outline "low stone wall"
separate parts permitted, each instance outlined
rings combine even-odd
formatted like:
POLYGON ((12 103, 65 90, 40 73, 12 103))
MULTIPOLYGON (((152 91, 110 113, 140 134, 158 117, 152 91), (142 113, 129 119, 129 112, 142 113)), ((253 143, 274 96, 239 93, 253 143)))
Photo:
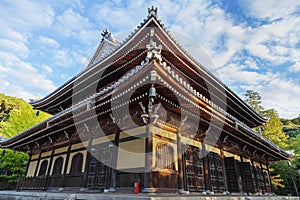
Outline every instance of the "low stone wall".
POLYGON ((0 200, 300 200, 299 197, 281 196, 218 196, 214 195, 208 196, 190 194, 192 195, 165 194, 136 194, 138 195, 130 194, 105 194, 99 193, 95 194, 81 193, 69 193, 47 192, 41 192, 37 191, 37 192, 32 191, 28 192, 24 191, 19 192, 13 191, 0 191, 0 200))

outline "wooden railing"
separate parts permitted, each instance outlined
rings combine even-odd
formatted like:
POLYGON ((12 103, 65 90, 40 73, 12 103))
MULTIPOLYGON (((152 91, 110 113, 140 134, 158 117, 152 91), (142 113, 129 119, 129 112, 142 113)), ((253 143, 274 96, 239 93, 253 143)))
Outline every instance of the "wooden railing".
POLYGON ((83 174, 75 174, 77 175, 71 174, 68 174, 64 175, 54 175, 47 177, 47 176, 27 177, 23 176, 19 177, 18 183, 16 189, 17 190, 47 190, 48 187, 57 187, 55 188, 62 187, 84 187, 83 174))
POLYGON ((26 177, 22 176, 18 178, 20 179, 19 180, 17 185, 16 190, 46 190, 47 188, 47 178, 46 176, 32 177, 26 177))

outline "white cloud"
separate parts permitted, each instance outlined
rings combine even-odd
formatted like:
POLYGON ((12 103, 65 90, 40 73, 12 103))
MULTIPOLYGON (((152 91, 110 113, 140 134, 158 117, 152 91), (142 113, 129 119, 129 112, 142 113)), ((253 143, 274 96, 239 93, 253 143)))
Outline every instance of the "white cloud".
POLYGON ((220 5, 208 0, 183 2, 166 0, 153 2, 147 1, 104 1, 100 3, 92 4, 77 0, 73 1, 54 1, 41 3, 24 0, 20 2, 14 1, 1 1, 0 6, 0 78, 1 90, 28 98, 30 96, 45 95, 55 88, 54 80, 59 79, 65 81, 71 77, 88 61, 87 57, 97 46, 101 37, 100 33, 104 28, 108 28, 115 34, 126 31, 131 32, 147 15, 147 8, 153 4, 158 7, 158 15, 168 28, 188 37, 205 49, 200 52, 197 44, 188 50, 196 57, 200 54, 200 60, 208 69, 219 74, 220 79, 231 87, 240 91, 246 88, 258 90, 263 96, 265 107, 278 105, 278 110, 289 116, 297 112, 296 99, 299 99, 298 90, 289 89, 293 86, 298 89, 300 83, 288 73, 300 72, 300 52, 299 46, 300 30, 300 17, 294 14, 299 8, 299 2, 292 0, 283 1, 275 0, 268 0, 264 1, 256 0, 239 1, 243 14, 252 19, 255 23, 233 19, 220 5), (284 63, 287 69, 279 74, 277 67, 284 63), (213 59, 201 60, 205 52, 213 59), (54 73, 48 77, 40 72, 54 73), (34 46, 37 42, 41 46, 34 46))
POLYGON ((53 70, 50 66, 46 65, 44 65, 43 68, 46 72, 51 74, 53 71, 53 70))
POLYGON ((43 36, 40 36, 39 39, 42 44, 48 47, 59 48, 60 46, 60 44, 55 40, 51 38, 43 36))
POLYGON ((270 73, 265 73, 265 74, 247 70, 245 65, 232 64, 234 63, 227 65, 224 67, 217 69, 216 73, 221 80, 231 85, 235 84, 240 85, 238 84, 255 86, 258 85, 263 85, 267 83, 275 77, 276 76, 270 73))
POLYGON ((289 71, 294 72, 300 72, 300 62, 296 62, 296 63, 292 65, 289 69, 289 71))
POLYGON ((17 42, 12 40, 2 39, 0 39, 0 50, 6 52, 11 52, 15 54, 20 56, 21 57, 27 57, 29 50, 25 44, 21 42, 17 42))
POLYGON ((299 9, 300 3, 299 1, 291 0, 283 0, 285 1, 279 0, 263 0, 265 1, 257 0, 240 0, 240 3, 242 3, 244 11, 244 13, 248 15, 249 16, 261 19, 267 19, 271 21, 279 18, 284 17, 293 13, 299 9))
POLYGON ((72 35, 76 35, 81 31, 88 30, 91 26, 91 25, 88 18, 83 17, 78 13, 74 12, 72 9, 68 9, 61 15, 56 17, 57 24, 56 25, 57 28, 59 33, 63 34, 63 35, 68 37, 72 35))
POLYGON ((4 94, 20 97, 26 100, 33 97, 37 93, 42 93, 46 94, 56 88, 52 81, 48 79, 29 63, 24 61, 17 57, 19 55, 15 51, 15 49, 9 49, 5 52, 0 52, 0 68, 1 92, 6 93, 4 94))
POLYGON ((0 7, 1 12, 0 13, 0 22, 2 27, 9 28, 16 29, 26 31, 30 30, 32 28, 44 27, 48 27, 52 24, 54 13, 52 9, 46 4, 42 3, 29 1, 30 0, 14 1, 7 0, 1 2, 0 7))
POLYGON ((283 78, 278 75, 278 77, 272 79, 268 84, 261 88, 261 94, 263 101, 264 105, 269 108, 274 108, 279 111, 279 114, 284 117, 293 118, 297 117, 300 112, 300 106, 299 102, 300 96, 300 86, 295 82, 291 80, 287 80, 283 78))

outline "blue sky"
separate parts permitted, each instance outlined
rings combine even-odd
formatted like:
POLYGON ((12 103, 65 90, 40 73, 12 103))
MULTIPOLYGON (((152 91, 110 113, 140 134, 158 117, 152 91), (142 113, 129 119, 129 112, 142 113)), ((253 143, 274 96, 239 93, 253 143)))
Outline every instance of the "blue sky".
POLYGON ((1 0, 0 8, 0 93, 19 97, 26 100, 44 97, 79 72, 88 62, 99 44, 102 30, 108 28, 116 37, 122 33, 128 33, 134 30, 147 15, 147 8, 153 5, 158 7, 158 16, 170 31, 174 31, 191 39, 205 50, 215 64, 205 66, 241 97, 248 88, 260 92, 264 108, 275 108, 279 113, 281 117, 292 118, 297 117, 300 111, 300 1, 290 0, 234 0, 172 1, 168 0, 156 1, 124 1, 118 0, 112 1, 48 0, 39 1, 17 0, 1 0))

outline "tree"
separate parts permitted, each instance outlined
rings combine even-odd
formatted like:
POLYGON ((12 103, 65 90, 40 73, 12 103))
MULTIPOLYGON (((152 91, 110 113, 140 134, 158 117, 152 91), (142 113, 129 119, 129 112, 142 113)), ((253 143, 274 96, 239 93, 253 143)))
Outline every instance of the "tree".
POLYGON ((27 161, 29 157, 27 154, 9 149, 2 149, 2 151, 0 155, 0 189, 15 189, 15 185, 17 182, 18 178, 20 175, 25 173, 27 161))
MULTIPOLYGON (((0 136, 3 137, 9 138, 14 136, 20 132, 25 130, 45 120, 51 116, 46 113, 42 112, 36 117, 36 111, 33 110, 31 105, 24 101, 24 100, 2 94, 0 94, 0 136)), ((14 189, 19 176, 25 172, 26 161, 28 160, 28 156, 26 153, 15 151, 8 149, 2 149, 2 152, 0 156, 0 189, 14 189)))
POLYGON ((246 98, 245 100, 258 114, 262 115, 263 113, 263 109, 264 109, 261 105, 261 97, 259 93, 253 90, 247 90, 245 94, 244 94, 246 98))
POLYGON ((0 94, 0 136, 7 138, 13 137, 14 136, 18 133, 27 129, 45 120, 51 116, 48 113, 40 112, 38 116, 36 116, 36 111, 33 110, 31 105, 24 101, 24 100, 13 97, 7 96, 3 94, 0 94))
POLYGON ((280 119, 276 110, 274 109, 264 110, 263 114, 268 120, 268 122, 264 128, 262 135, 273 142, 274 143, 284 149, 286 149, 288 146, 287 141, 288 143, 288 137, 283 131, 283 125, 280 119))
MULTIPOLYGON (((245 94, 243 95, 247 98, 245 100, 258 114, 262 115, 263 113, 263 109, 264 109, 261 105, 261 97, 259 93, 253 90, 247 90, 245 94)), ((261 134, 262 132, 262 127, 259 126, 253 129, 261 134)))
MULTIPOLYGON (((288 140, 288 136, 283 132, 283 123, 287 126, 290 122, 290 120, 283 120, 281 121, 276 110, 274 109, 265 110, 261 105, 261 97, 259 93, 252 90, 247 90, 245 94, 246 99, 245 100, 257 113, 264 117, 268 119, 267 124, 263 127, 256 127, 255 130, 262 134, 266 138, 267 138, 277 145, 284 149, 291 148, 297 148, 290 145, 291 140, 288 140)), ((295 174, 296 165, 293 160, 292 165, 289 167, 287 161, 281 161, 270 164, 270 173, 272 184, 277 194, 290 194, 294 192, 292 179, 295 174)), ((290 123, 298 123, 298 120, 294 120, 290 123)))

